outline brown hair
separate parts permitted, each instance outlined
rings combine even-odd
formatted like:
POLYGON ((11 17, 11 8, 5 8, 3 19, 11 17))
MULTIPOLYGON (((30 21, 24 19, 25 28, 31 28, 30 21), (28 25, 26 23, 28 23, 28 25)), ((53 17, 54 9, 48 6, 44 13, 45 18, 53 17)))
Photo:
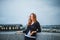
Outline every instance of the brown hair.
POLYGON ((35 23, 37 21, 36 14, 32 13, 31 13, 29 17, 28 24, 28 26, 31 25, 32 21, 31 19, 31 15, 33 15, 34 21, 35 23))

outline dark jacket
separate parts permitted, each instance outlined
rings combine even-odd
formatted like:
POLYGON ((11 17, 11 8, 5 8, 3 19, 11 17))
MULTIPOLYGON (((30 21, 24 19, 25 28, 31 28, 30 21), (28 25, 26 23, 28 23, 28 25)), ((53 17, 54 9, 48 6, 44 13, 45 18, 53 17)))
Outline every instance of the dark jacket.
POLYGON ((41 28, 39 22, 37 20, 35 23, 27 27, 28 28, 24 31, 22 32, 28 34, 29 30, 32 32, 33 31, 38 31, 35 33, 34 33, 30 36, 36 36, 36 33, 39 32, 41 32, 41 28))

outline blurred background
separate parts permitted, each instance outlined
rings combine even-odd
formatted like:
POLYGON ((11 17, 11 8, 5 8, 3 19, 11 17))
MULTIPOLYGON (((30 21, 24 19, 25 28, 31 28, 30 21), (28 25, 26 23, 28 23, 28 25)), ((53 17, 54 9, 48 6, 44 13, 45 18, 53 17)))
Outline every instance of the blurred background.
POLYGON ((60 0, 0 0, 0 24, 23 24, 23 25, 27 24, 27 21, 29 16, 33 11, 37 16, 37 18, 41 25, 60 25, 60 21, 59 23, 60 19, 60 0))
POLYGON ((23 33, 19 34, 16 34, 17 31, 22 31, 26 29, 26 25, 30 14, 33 13, 35 13, 37 15, 37 19, 39 22, 41 26, 41 30, 42 32, 37 34, 38 38, 37 36, 37 40, 41 40, 39 39, 44 40, 60 40, 60 0, 0 0, 0 40, 6 40, 4 39, 9 40, 24 40, 24 36, 23 33), (23 35, 23 36, 22 37, 22 35, 23 35), (49 37, 48 38, 48 36, 49 36, 49 37))

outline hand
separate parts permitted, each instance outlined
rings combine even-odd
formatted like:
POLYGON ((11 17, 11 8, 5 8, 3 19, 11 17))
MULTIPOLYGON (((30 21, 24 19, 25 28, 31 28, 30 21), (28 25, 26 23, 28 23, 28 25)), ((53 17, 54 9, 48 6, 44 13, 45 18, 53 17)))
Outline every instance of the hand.
POLYGON ((32 31, 32 33, 36 33, 36 31, 32 31))
POLYGON ((33 31, 29 34, 32 35, 34 33, 36 33, 36 31, 33 31))
POLYGON ((18 31, 15 33, 19 34, 23 33, 23 31, 18 31))

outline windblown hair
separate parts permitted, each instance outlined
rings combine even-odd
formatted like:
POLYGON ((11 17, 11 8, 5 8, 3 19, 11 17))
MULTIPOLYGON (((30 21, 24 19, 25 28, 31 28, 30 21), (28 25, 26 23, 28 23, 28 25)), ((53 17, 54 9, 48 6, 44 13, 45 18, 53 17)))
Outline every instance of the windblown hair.
POLYGON ((34 22, 38 21, 37 20, 36 15, 37 14, 31 13, 29 17, 28 24, 28 26, 31 25, 32 21, 31 19, 31 15, 33 15, 34 22))

